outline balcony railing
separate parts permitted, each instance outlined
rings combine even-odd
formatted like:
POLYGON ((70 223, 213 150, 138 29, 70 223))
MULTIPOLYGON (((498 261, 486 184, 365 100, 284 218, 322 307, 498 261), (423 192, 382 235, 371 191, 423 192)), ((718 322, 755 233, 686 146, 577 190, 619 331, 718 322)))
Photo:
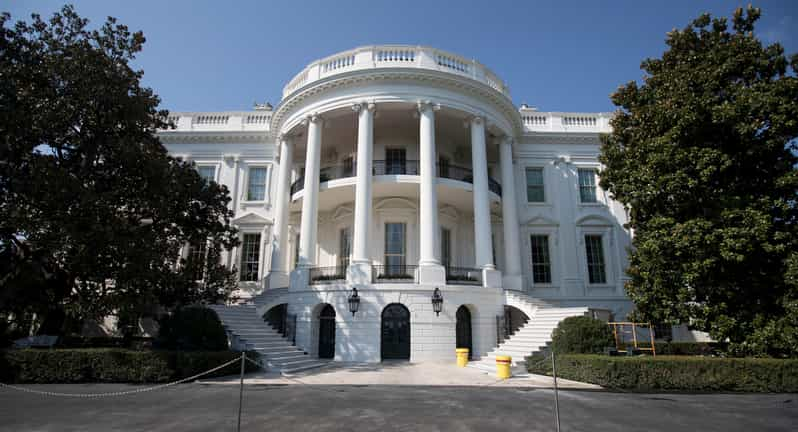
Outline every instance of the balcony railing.
POLYGON ((305 86, 333 75, 361 70, 388 68, 403 68, 426 69, 453 74, 469 78, 482 83, 509 97, 509 89, 499 77, 485 66, 475 60, 468 59, 459 55, 434 48, 408 45, 380 45, 362 47, 338 53, 311 63, 296 75, 283 89, 283 98, 305 86))
POLYGON ((446 282, 455 285, 482 285, 482 270, 478 268, 459 267, 447 266, 445 267, 446 275, 446 282))
POLYGON ((309 269, 309 280, 311 285, 320 284, 341 282, 346 280, 346 266, 334 266, 332 267, 313 267, 309 269))
MULTIPOLYGON (((393 161, 379 160, 372 161, 372 175, 419 175, 419 166, 420 164, 418 160, 397 160, 393 161)), ((473 173, 471 169, 449 164, 437 164, 437 173, 438 177, 460 181, 473 184, 473 173)), ((348 164, 331 165, 320 169, 320 183, 332 180, 356 176, 356 163, 348 164)), ((291 196, 304 188, 304 177, 299 177, 291 186, 291 196)), ((495 180, 489 177, 489 190, 500 196, 502 193, 501 185, 495 180)))
POLYGON ((373 265, 373 283, 414 283, 416 270, 419 267, 416 265, 373 265))
MULTIPOLYGON (((473 184, 473 172, 471 169, 449 164, 439 164, 437 165, 438 169, 438 177, 451 179, 473 184)), ((489 177, 488 182, 489 190, 501 196, 501 185, 495 180, 489 177)))

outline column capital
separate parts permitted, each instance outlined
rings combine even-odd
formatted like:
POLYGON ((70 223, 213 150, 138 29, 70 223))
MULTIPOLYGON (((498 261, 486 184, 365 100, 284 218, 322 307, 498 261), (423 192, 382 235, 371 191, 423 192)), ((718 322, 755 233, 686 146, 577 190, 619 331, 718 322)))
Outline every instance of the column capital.
POLYGON ((438 111, 441 109, 441 105, 438 103, 434 103, 430 101, 418 101, 417 104, 417 108, 420 113, 425 111, 427 110, 438 111))
POLYGON ((352 110, 359 113, 361 110, 365 109, 373 113, 376 109, 376 103, 372 102, 358 102, 352 104, 352 110))
POLYGON ((308 126, 312 123, 317 123, 321 125, 324 121, 321 115, 317 113, 313 113, 306 116, 305 117, 302 121, 303 126, 308 126))
POLYGON ((463 122, 463 127, 466 129, 470 128, 473 125, 480 125, 478 124, 486 125, 487 121, 486 116, 479 114, 475 114, 467 117, 463 122))

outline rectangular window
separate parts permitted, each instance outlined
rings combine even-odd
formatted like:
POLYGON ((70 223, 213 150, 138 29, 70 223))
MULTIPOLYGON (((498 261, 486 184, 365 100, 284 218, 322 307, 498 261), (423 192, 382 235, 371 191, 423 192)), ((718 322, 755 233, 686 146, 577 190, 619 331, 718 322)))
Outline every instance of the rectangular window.
POLYGON ((263 167, 253 167, 249 169, 247 193, 247 201, 264 201, 266 189, 267 168, 263 167))
POLYGON ((295 237, 294 250, 294 268, 298 267, 299 263, 300 247, 300 235, 296 233, 295 237))
POLYGON ((451 264, 451 234, 450 230, 445 228, 441 228, 441 262, 444 267, 449 267, 451 264))
POLYGON ((531 245, 532 271, 534 283, 545 284, 551 283, 551 265, 550 260, 548 236, 544 235, 532 235, 530 239, 531 245))
POLYGON ((198 166, 198 173, 205 181, 209 183, 215 181, 216 166, 210 165, 203 166, 198 166))
POLYGON ((339 248, 338 265, 343 272, 349 265, 351 250, 351 229, 348 227, 340 230, 339 244, 339 248))
POLYGON ((585 244, 588 274, 589 278, 589 283, 594 284, 602 284, 606 283, 606 275, 603 250, 602 235, 585 235, 585 244))
POLYGON ((450 178, 450 163, 449 159, 443 156, 439 156, 438 163, 438 177, 445 178, 450 178))
POLYGON ((188 255, 187 264, 188 269, 193 276, 193 280, 199 281, 204 279, 204 272, 206 264, 206 242, 202 241, 190 246, 188 255))
POLYGON ((406 174, 406 152, 404 148, 389 148, 385 150, 386 154, 386 174, 390 175, 393 174, 399 175, 400 174, 406 174))
POLYGON ((355 176, 355 166, 353 157, 350 156, 343 159, 341 170, 342 170, 342 178, 352 177, 355 176))
POLYGON ((670 324, 658 323, 653 324, 653 330, 655 335, 655 339, 663 339, 669 341, 673 339, 672 331, 672 327, 670 324))
POLYGON ((540 203, 545 202, 544 179, 543 172, 543 168, 526 168, 527 196, 528 202, 540 203))
POLYGON ((257 281, 258 279, 261 234, 244 234, 241 246, 241 258, 240 281, 257 281))
POLYGON ((385 223, 385 259, 384 263, 386 267, 386 274, 406 274, 405 266, 406 250, 406 225, 403 223, 385 223))
POLYGON ((578 177, 580 196, 580 201, 583 203, 597 203, 596 188, 596 169, 578 169, 578 177))

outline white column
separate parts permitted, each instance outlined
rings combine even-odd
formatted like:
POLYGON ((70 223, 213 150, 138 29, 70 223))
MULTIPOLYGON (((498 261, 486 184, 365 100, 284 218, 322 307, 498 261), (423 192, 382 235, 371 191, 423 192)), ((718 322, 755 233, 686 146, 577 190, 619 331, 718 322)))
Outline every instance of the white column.
POLYGON ((437 190, 435 132, 435 112, 439 107, 428 102, 423 102, 418 104, 420 119, 419 139, 420 143, 420 165, 419 169, 420 181, 419 236, 420 243, 419 276, 419 282, 423 284, 445 284, 445 272, 436 253, 440 227, 438 221, 437 190))
POLYGON ((355 202, 353 245, 352 257, 350 266, 347 270, 348 283, 361 285, 371 283, 371 267, 369 233, 371 226, 372 195, 371 190, 372 184, 373 124, 375 105, 372 103, 354 104, 353 109, 358 114, 358 131, 357 148, 355 202))
POLYGON ((487 162, 484 121, 483 117, 475 116, 470 120, 472 157, 473 185, 474 224, 475 236, 475 263, 478 268, 494 269, 492 247, 490 209, 487 162))
POLYGON ((523 290, 521 271, 520 239, 515 186, 515 179, 513 167, 512 146, 511 138, 505 137, 500 144, 500 162, 502 193, 502 214, 505 255, 505 264, 503 282, 504 288, 508 289, 523 290))
POLYGON ((320 157, 323 121, 318 115, 312 115, 307 118, 307 141, 301 221, 299 260, 299 267, 313 267, 316 263, 316 244, 318 225, 318 201, 320 166, 320 157))
POLYGON ((272 240, 272 258, 267 288, 276 288, 288 286, 287 272, 285 259, 288 248, 288 225, 289 209, 291 201, 290 192, 290 184, 293 156, 293 149, 291 138, 287 136, 281 136, 280 140, 278 177, 275 198, 275 213, 272 240))

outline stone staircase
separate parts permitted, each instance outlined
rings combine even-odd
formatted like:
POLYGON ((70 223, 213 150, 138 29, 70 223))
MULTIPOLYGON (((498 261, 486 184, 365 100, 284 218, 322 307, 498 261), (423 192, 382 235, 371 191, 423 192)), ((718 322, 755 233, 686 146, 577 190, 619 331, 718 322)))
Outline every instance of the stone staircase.
POLYGON ((209 307, 216 312, 234 344, 240 348, 255 351, 260 355, 260 360, 264 368, 284 374, 290 374, 327 365, 330 362, 313 358, 295 346, 257 314, 257 304, 261 302, 264 304, 269 302, 269 297, 274 298, 282 294, 276 293, 265 293, 253 298, 251 303, 247 304, 225 305, 213 305, 209 307))
POLYGON ((525 369, 525 358, 541 351, 546 348, 551 341, 551 333, 561 321, 568 317, 586 315, 589 307, 558 307, 537 301, 523 294, 514 293, 509 295, 515 296, 512 302, 507 303, 517 307, 521 305, 517 303, 521 301, 528 303, 525 313, 530 317, 529 321, 520 328, 495 349, 477 361, 470 362, 468 366, 492 373, 496 372, 495 359, 497 355, 508 355, 512 357, 512 366, 525 369))

